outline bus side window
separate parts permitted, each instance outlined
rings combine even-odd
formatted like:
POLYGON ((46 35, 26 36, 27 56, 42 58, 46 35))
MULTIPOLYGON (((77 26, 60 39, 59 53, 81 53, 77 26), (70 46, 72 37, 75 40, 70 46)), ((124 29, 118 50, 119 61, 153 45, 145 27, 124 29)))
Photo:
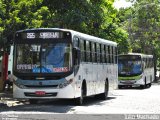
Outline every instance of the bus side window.
POLYGON ((113 63, 113 48, 114 47, 110 46, 110 59, 111 59, 110 63, 113 63))
POLYGON ((92 45, 90 41, 89 42, 89 47, 90 51, 89 55, 90 59, 90 62, 92 62, 92 45))
POLYGON ((142 59, 143 65, 144 70, 146 67, 145 59, 144 58, 142 59))
POLYGON ((150 58, 148 58, 148 67, 150 68, 151 67, 150 64, 150 58))
POLYGON ((105 63, 105 45, 102 45, 102 63, 105 63))
POLYGON ((98 42, 96 46, 97 46, 97 62, 100 63, 100 44, 98 42))
POLYGON ((87 51, 86 48, 87 50, 86 45, 86 40, 84 40, 84 62, 87 62, 87 51))
POLYGON ((148 59, 144 58, 145 64, 145 68, 147 68, 147 60, 148 59))
POLYGON ((91 42, 91 47, 92 47, 91 51, 92 57, 92 62, 95 62, 95 47, 93 42, 91 42))
POLYGON ((103 63, 102 56, 102 46, 103 45, 99 44, 100 48, 100 63, 103 63))
POLYGON ((112 47, 113 51, 112 49, 112 55, 114 65, 115 63, 115 47, 112 47))
POLYGON ((148 58, 146 58, 146 68, 148 68, 148 58))
POLYGON ((108 63, 111 63, 110 52, 110 46, 108 46, 108 63))
POLYGON ((118 61, 118 54, 117 47, 115 47, 115 61, 116 65, 118 61))
POLYGON ((109 61, 108 52, 108 46, 106 44, 105 49, 106 54, 105 55, 106 59, 106 63, 110 62, 109 61))
POLYGON ((85 57, 85 53, 84 44, 84 40, 81 39, 80 41, 80 45, 81 55, 81 61, 83 61, 84 63, 85 57))
POLYGON ((94 43, 95 49, 95 62, 97 62, 97 47, 96 43, 94 43))
POLYGON ((104 45, 104 63, 107 63, 107 59, 106 55, 107 53, 106 49, 106 45, 104 45))
POLYGON ((86 62, 90 62, 91 61, 90 58, 90 46, 89 41, 86 41, 86 62))
POLYGON ((148 58, 148 68, 150 68, 150 58, 148 58))

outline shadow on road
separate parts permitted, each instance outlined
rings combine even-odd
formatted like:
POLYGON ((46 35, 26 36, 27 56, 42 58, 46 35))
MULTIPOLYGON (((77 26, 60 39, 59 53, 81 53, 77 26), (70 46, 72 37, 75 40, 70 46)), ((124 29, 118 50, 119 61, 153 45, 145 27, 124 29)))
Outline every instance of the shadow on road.
MULTIPOLYGON (((17 100, 12 98, 12 94, 6 94, 6 97, 4 93, 3 96, 0 92, 1 97, 0 102, 0 112, 16 111, 17 112, 41 112, 58 113, 66 113, 70 111, 72 111, 75 106, 73 100, 68 99, 50 100, 41 100, 36 104, 31 104, 26 100, 17 101, 17 100)), ((103 102, 109 102, 111 100, 117 98, 115 97, 108 97, 108 99, 106 100, 100 100, 99 98, 95 98, 93 95, 92 97, 88 97, 84 99, 84 104, 82 106, 102 105, 105 103, 103 102)))
POLYGON ((31 104, 27 101, 7 101, 7 103, 0 104, 1 106, 0 112, 15 111, 20 112, 24 111, 22 112, 46 112, 61 113, 67 113, 73 106, 68 105, 64 105, 64 103, 63 101, 61 105, 57 105, 60 104, 59 101, 55 102, 56 101, 50 102, 52 101, 42 101, 44 102, 40 101, 39 103, 35 104, 31 104))

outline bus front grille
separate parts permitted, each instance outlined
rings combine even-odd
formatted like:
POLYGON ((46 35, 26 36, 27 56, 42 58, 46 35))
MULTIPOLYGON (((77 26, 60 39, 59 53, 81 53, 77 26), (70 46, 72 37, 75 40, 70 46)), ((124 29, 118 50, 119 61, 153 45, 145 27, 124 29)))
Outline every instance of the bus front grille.
POLYGON ((120 83, 127 84, 133 84, 137 82, 135 81, 120 81, 120 83))

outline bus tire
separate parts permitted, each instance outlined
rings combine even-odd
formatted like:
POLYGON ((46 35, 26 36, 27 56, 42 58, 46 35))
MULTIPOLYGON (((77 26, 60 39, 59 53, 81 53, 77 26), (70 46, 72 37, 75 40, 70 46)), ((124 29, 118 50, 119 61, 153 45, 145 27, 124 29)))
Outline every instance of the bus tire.
POLYGON ((29 99, 30 104, 37 104, 38 102, 38 100, 36 99, 29 99))
POLYGON ((148 85, 149 89, 152 85, 152 83, 149 83, 148 85))
POLYGON ((118 89, 122 89, 124 87, 122 85, 118 85, 118 89))
POLYGON ((81 106, 82 105, 84 101, 84 97, 86 94, 86 85, 84 81, 81 88, 81 93, 80 97, 76 98, 75 99, 75 104, 81 106))
POLYGON ((150 76, 150 84, 149 82, 148 87, 149 89, 152 85, 152 76, 150 76))
POLYGON ((81 95, 80 97, 76 98, 75 99, 75 104, 79 106, 81 106, 83 103, 83 96, 81 95))
POLYGON ((140 89, 145 89, 145 85, 140 85, 140 89))
POLYGON ((100 94, 100 98, 103 100, 106 100, 108 98, 108 94, 109 86, 108 80, 105 81, 104 93, 100 94))
POLYGON ((146 81, 146 77, 144 82, 146 83, 144 85, 140 85, 141 90, 142 89, 145 89, 147 86, 146 81))

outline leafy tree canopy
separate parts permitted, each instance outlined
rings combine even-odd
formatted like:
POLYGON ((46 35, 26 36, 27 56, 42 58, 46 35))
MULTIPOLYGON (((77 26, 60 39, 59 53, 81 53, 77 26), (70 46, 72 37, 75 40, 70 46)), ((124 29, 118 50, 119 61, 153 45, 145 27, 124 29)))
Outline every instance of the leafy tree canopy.
POLYGON ((51 27, 66 28, 71 29, 92 35, 103 38, 118 42, 120 50, 120 52, 124 52, 129 50, 129 44, 127 38, 128 38, 128 34, 119 24, 119 19, 117 16, 118 11, 113 7, 113 4, 114 0, 58 0, 0 0, 0 39, 1 43, 6 43, 7 39, 7 38, 11 39, 14 33, 18 30, 23 29, 43 27, 51 27))

